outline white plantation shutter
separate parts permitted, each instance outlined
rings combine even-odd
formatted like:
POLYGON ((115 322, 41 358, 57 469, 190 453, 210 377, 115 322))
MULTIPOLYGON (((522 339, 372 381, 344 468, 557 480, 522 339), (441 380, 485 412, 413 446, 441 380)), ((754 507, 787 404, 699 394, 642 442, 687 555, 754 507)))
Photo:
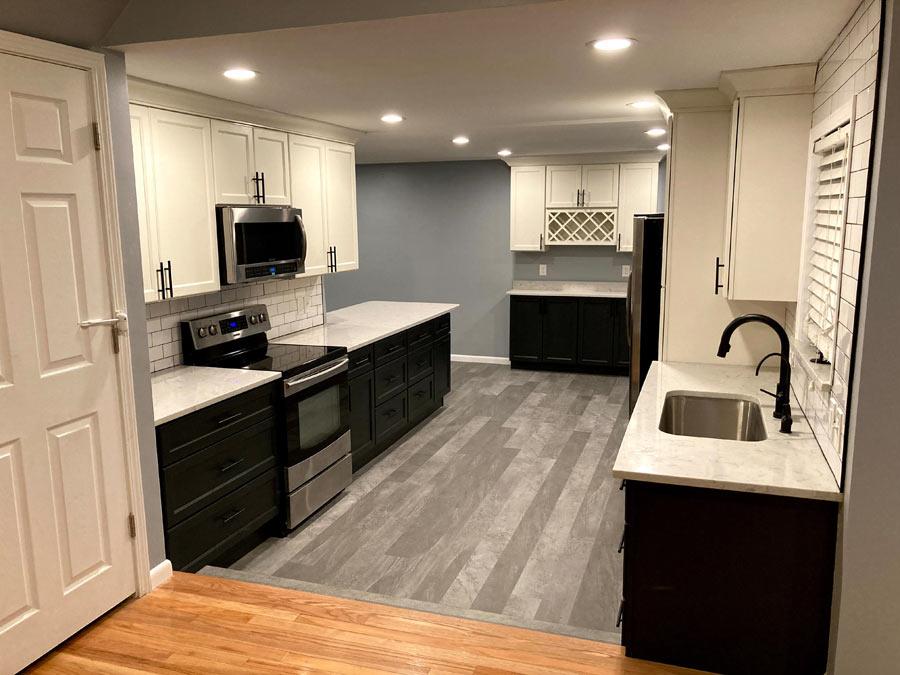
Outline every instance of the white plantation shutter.
POLYGON ((844 236, 847 214, 850 154, 850 122, 817 139, 813 145, 813 189, 811 215, 812 221, 808 230, 810 236, 806 269, 805 326, 807 338, 830 362, 834 360, 839 305, 844 236))

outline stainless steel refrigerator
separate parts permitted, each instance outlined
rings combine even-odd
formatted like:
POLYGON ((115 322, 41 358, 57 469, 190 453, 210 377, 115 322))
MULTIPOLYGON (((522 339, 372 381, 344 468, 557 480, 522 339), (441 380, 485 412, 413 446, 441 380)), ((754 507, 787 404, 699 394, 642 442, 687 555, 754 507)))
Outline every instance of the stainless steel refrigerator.
POLYGON ((639 214, 634 217, 634 234, 632 271, 628 283, 627 307, 628 319, 628 337, 631 355, 629 392, 630 410, 634 407, 652 361, 658 360, 662 278, 664 223, 664 214, 651 214, 639 214))

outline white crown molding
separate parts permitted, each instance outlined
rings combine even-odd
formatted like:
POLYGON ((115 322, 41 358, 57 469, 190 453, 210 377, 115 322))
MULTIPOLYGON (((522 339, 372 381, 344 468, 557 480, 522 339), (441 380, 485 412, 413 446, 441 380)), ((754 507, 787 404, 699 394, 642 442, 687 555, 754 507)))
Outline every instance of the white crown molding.
POLYGON ((723 71, 720 76, 719 89, 730 101, 743 96, 806 94, 814 93, 817 63, 803 63, 739 70, 723 71))
POLYGON ((139 78, 128 77, 129 99, 131 103, 207 117, 232 122, 244 123, 328 140, 354 144, 363 136, 365 132, 320 121, 256 107, 242 103, 139 78))
POLYGON ((662 99, 672 113, 720 111, 731 109, 731 102, 718 88, 698 88, 694 89, 656 91, 656 95, 662 99))
POLYGON ((659 162, 665 156, 664 152, 654 150, 652 151, 631 151, 551 155, 543 155, 521 156, 503 158, 504 162, 510 166, 562 165, 607 164, 630 163, 659 162))

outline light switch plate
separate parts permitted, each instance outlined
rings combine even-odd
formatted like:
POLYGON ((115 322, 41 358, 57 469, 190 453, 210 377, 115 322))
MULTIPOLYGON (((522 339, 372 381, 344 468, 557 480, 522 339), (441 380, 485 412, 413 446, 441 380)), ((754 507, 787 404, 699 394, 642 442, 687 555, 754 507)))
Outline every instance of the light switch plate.
POLYGON ((547 274, 547 265, 545 264, 539 264, 539 271, 538 269, 539 276, 546 276, 547 274))
POLYGON ((631 273, 631 266, 629 265, 622 265, 622 276, 623 278, 627 278, 631 273))

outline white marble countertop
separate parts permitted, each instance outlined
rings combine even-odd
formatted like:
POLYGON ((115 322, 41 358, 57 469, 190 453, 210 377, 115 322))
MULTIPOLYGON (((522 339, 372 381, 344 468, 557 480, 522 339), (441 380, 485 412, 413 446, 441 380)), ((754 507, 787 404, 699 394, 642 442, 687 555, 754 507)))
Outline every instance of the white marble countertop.
POLYGON ((178 418, 200 409, 280 378, 282 373, 271 371, 262 371, 190 366, 182 366, 163 371, 151 377, 155 425, 160 425, 178 418))
POLYGON ((512 290, 507 291, 507 295, 544 296, 625 298, 627 294, 627 284, 623 282, 589 282, 567 281, 514 281, 512 290))
POLYGON ((720 365, 654 362, 652 366, 633 412, 613 468, 614 477, 652 482, 833 501, 841 501, 842 495, 807 421, 796 401, 792 401, 793 434, 779 433, 779 420, 773 418, 774 399, 759 392, 759 387, 774 388, 778 370, 765 370, 756 378, 752 367, 720 365), (756 399, 761 406, 768 438, 756 443, 673 435, 660 431, 658 427, 666 394, 670 391, 728 393, 756 399))
POLYGON ((272 341, 281 344, 344 346, 350 351, 367 345, 457 309, 459 304, 438 303, 376 301, 370 301, 325 313, 325 324, 284 336, 272 341))

